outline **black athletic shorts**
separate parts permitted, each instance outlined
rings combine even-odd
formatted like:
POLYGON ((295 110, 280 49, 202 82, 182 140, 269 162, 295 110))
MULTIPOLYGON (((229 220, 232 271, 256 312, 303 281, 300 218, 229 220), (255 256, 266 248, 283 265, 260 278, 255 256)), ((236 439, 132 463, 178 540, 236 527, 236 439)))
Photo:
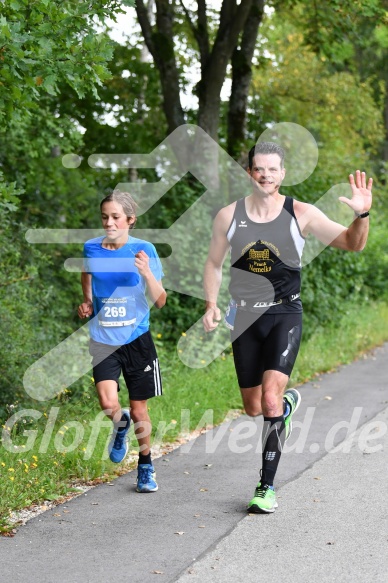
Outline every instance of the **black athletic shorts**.
POLYGON ((152 397, 162 395, 162 384, 158 360, 155 346, 151 334, 147 331, 133 341, 118 348, 113 352, 114 347, 90 340, 89 352, 92 356, 93 374, 95 384, 105 380, 116 380, 119 391, 119 378, 122 371, 131 400, 146 400, 152 397))
POLYGON ((234 329, 231 333, 234 362, 240 388, 250 388, 261 384, 264 371, 269 370, 276 370, 290 376, 299 350, 302 330, 302 313, 297 312, 269 314, 265 313, 258 318, 257 315, 247 311, 237 310, 234 329))

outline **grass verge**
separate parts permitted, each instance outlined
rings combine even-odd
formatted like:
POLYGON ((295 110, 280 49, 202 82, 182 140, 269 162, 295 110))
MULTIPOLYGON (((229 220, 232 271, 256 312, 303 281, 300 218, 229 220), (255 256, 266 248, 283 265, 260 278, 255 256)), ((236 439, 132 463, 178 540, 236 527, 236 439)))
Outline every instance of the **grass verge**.
MULTIPOLYGON (((108 480, 131 469, 136 463, 136 442, 132 434, 130 448, 133 456, 117 467, 107 459, 106 446, 111 430, 111 424, 100 412, 91 379, 89 386, 80 396, 65 392, 49 403, 34 403, 34 408, 22 408, 19 404, 17 413, 10 404, 10 417, 3 426, 2 445, 0 452, 0 533, 12 533, 13 526, 9 521, 10 512, 59 499, 76 491, 79 483, 108 480)), ((153 425, 153 446, 176 440, 183 434, 221 423, 230 410, 242 408, 230 350, 204 369, 191 369, 184 366, 178 358, 175 350, 160 346, 159 353, 164 375, 164 397, 150 401, 149 407, 153 425)), ((341 364, 349 363, 362 353, 388 340, 388 306, 384 304, 371 304, 361 308, 351 307, 342 319, 316 331, 312 338, 303 343, 290 383, 292 385, 303 383, 320 373, 332 370, 341 364)), ((120 398, 123 406, 129 404, 124 389, 120 398)))

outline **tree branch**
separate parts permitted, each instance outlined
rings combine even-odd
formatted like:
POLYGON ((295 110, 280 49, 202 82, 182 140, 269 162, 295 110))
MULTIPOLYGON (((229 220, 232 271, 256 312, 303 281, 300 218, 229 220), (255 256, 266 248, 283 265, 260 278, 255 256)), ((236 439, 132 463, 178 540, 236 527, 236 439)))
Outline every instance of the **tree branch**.
POLYGON ((148 49, 154 59, 155 57, 155 46, 153 40, 153 36, 152 27, 149 18, 147 9, 144 4, 143 0, 136 0, 136 4, 135 7, 139 23, 141 27, 144 39, 148 49))
POLYGON ((196 27, 194 25, 192 21, 191 15, 187 8, 185 6, 183 0, 179 0, 181 6, 185 14, 187 22, 193 34, 197 41, 198 43, 198 31, 196 27))
POLYGON ((200 52, 201 70, 203 71, 204 68, 209 55, 210 50, 208 30, 207 13, 206 0, 198 0, 198 8, 197 12, 198 18, 198 26, 197 24, 199 38, 198 43, 199 48, 200 52))
POLYGON ((197 43, 200 55, 201 69, 203 70, 204 67, 209 54, 209 41, 207 25, 206 2, 205 0, 198 0, 197 21, 197 27, 194 26, 192 17, 189 11, 185 6, 183 0, 179 0, 181 6, 185 14, 189 26, 197 43))
POLYGON ((236 43, 239 34, 244 25, 247 20, 249 13, 253 4, 254 0, 242 0, 237 8, 237 9, 233 15, 230 30, 230 37, 236 39, 235 41, 236 43))

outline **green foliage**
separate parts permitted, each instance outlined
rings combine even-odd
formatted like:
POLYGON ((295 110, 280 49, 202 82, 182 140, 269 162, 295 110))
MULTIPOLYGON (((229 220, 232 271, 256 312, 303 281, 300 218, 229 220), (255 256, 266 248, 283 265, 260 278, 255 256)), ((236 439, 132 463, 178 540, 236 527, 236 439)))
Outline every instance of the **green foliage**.
POLYGON ((4 332, 1 341, 2 358, 0 364, 0 416, 4 415, 4 408, 7 403, 19 401, 24 398, 24 392, 22 384, 22 378, 25 367, 34 362, 47 345, 45 342, 51 331, 45 331, 44 323, 49 315, 47 310, 50 297, 55 293, 52 287, 44 283, 39 277, 39 269, 43 269, 49 259, 36 249, 29 249, 24 237, 25 229, 22 225, 12 222, 9 216, 7 228, 0 232, 0 244, 2 249, 0 279, 0 318, 4 332))
POLYGON ((388 290, 387 286, 388 276, 388 244, 386 223, 375 224, 376 221, 372 217, 372 232, 368 242, 367 248, 364 252, 365 268, 365 282, 367 286, 368 294, 370 298, 388 301, 388 290))
POLYGON ((288 11, 291 7, 291 19, 299 24, 300 29, 304 31, 304 43, 315 52, 326 57, 333 66, 343 63, 356 56, 355 46, 361 43, 365 45, 369 42, 368 36, 360 33, 366 24, 373 27, 384 21, 386 17, 386 6, 383 0, 327 0, 323 2, 307 2, 303 0, 287 0, 283 2, 274 2, 281 16, 283 10, 288 11))
POLYGON ((23 190, 17 187, 15 182, 8 184, 5 182, 3 173, 0 171, 0 208, 3 219, 3 227, 4 227, 9 225, 9 214, 17 209, 17 206, 19 201, 19 197, 23 192, 23 190))
MULTIPOLYGON (((135 46, 131 44, 125 46, 115 43, 112 61, 110 63, 110 77, 99 90, 99 98, 89 94, 87 99, 80 99, 74 90, 65 85, 61 85, 61 98, 58 104, 58 110, 61 117, 74 119, 85 131, 82 142, 77 152, 86 157, 93 153, 136 153, 152 151, 166 136, 166 122, 160 117, 160 110, 162 106, 159 77, 153 65, 142 57, 141 46, 136 46, 136 39, 131 39, 135 46)), ((108 176, 111 181, 127 180, 127 173, 121 172, 108 176)), ((108 177, 107 173, 103 179, 106 183, 108 177)))
POLYGON ((304 338, 309 338, 319 326, 342 317, 347 309, 348 302, 352 301, 360 306, 368 297, 369 293, 365 283, 367 276, 367 271, 363 254, 352 254, 328 247, 311 263, 303 269, 302 278, 302 300, 305 313, 304 326, 304 338))
MULTIPOLYGON (((304 45, 304 36, 295 25, 286 21, 278 22, 275 17, 275 26, 272 31, 273 22, 267 24, 268 41, 263 46, 263 51, 271 50, 271 58, 267 59, 264 69, 254 74, 252 86, 252 104, 261 113, 261 125, 275 121, 286 121, 301 124, 315 136, 320 148, 320 157, 325 156, 324 166, 334 167, 337 175, 343 170, 349 173, 349 163, 358 156, 359 160, 366 157, 364 151, 375 153, 384 136, 384 130, 380 112, 376 105, 372 88, 366 81, 361 81, 358 75, 347 72, 332 72, 327 66, 326 58, 317 56, 313 51, 304 45)), ((251 132, 255 129, 253 117, 250 126, 251 132)))
POLYGON ((96 198, 93 179, 90 174, 65 171, 56 155, 81 148, 82 138, 71 112, 65 116, 58 113, 60 86, 65 86, 79 96, 92 95, 97 98, 95 87, 108 78, 107 60, 112 56, 113 45, 105 33, 95 34, 96 21, 103 22, 121 10, 119 1, 81 2, 77 1, 17 0, 1 4, 0 29, 0 169, 0 209, 2 213, 0 289, 1 296, 0 316, 7 333, 2 338, 3 354, 0 379, 0 415, 6 405, 24 398, 22 381, 25 368, 73 330, 74 323, 69 315, 74 314, 74 275, 64 272, 63 261, 66 256, 62 250, 40 248, 27 244, 24 231, 31 227, 78 227, 90 220, 90 197, 96 198))
POLYGON ((26 115, 31 115, 31 110, 36 109, 39 99, 44 95, 57 96, 59 83, 66 82, 82 97, 89 91, 96 92, 95 87, 109 77, 105 62, 111 58, 112 50, 105 34, 96 34, 94 23, 96 19, 101 21, 115 13, 121 11, 121 3, 117 0, 90 2, 51 0, 16 0, 12 2, 2 3, 0 21, 1 68, 0 73, 0 119, 20 121, 26 115))

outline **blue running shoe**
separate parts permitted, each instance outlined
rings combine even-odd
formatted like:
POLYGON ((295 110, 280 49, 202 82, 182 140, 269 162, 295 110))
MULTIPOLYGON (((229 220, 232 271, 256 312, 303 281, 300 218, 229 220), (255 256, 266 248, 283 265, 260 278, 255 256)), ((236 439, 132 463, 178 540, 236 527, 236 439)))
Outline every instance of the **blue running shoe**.
POLYGON ((138 471, 136 491, 142 493, 154 492, 158 490, 158 486, 155 480, 155 476, 156 476, 154 468, 151 464, 138 464, 138 471))
MULTIPOLYGON (((128 444, 127 435, 129 430, 130 424, 130 416, 128 410, 125 409, 121 411, 123 416, 126 420, 126 426, 118 430, 114 429, 108 448, 109 456, 110 460, 114 463, 119 463, 123 461, 127 454, 128 450, 128 444)), ((123 421, 119 422, 123 424, 123 421)))

